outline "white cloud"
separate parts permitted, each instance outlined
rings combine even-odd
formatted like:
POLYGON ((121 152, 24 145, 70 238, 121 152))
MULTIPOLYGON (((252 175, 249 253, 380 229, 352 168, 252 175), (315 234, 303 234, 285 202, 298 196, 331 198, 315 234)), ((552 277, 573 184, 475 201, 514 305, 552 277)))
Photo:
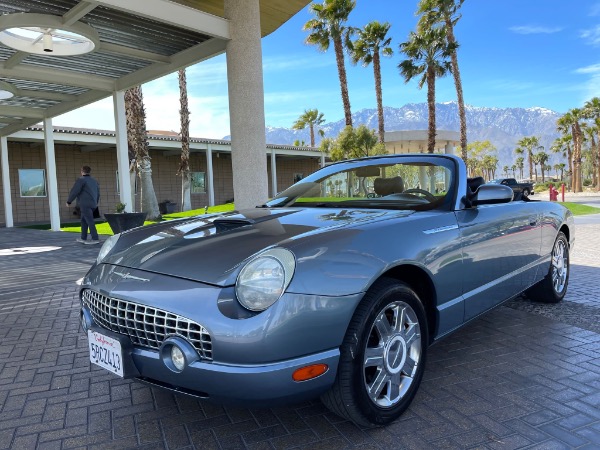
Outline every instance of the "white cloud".
POLYGON ((575 70, 575 73, 581 74, 585 74, 600 75, 600 62, 599 64, 595 64, 590 66, 580 68, 575 70))
POLYGON ((114 110, 112 97, 91 104, 62 115, 53 118, 53 125, 69 127, 94 129, 111 130, 115 130, 114 117, 114 110))
POLYGON ((562 31, 563 27, 549 27, 533 25, 526 25, 522 26, 518 26, 510 27, 509 30, 515 33, 520 34, 551 34, 556 33, 562 31))
POLYGON ((580 37, 587 41, 587 43, 591 45, 596 46, 600 45, 600 25, 599 25, 595 27, 596 28, 581 31, 580 33, 580 37))
POLYGON ((580 104, 582 104, 594 97, 598 97, 598 92, 600 92, 600 63, 580 68, 574 71, 575 73, 583 75, 588 75, 589 77, 582 85, 582 90, 581 88, 582 95, 580 99, 580 104))
POLYGON ((325 58, 311 57, 300 57, 292 55, 286 55, 284 56, 267 58, 263 59, 263 70, 266 72, 300 70, 300 69, 305 70, 326 67, 334 65, 336 59, 329 57, 325 58))

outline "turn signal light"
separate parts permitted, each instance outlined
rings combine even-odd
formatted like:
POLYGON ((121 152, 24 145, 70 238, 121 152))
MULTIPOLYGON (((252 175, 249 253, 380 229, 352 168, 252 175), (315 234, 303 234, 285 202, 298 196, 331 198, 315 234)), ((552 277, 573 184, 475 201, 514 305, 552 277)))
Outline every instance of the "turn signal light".
POLYGON ((307 366, 296 370, 293 374, 293 380, 297 382, 306 381, 317 377, 327 372, 329 367, 325 364, 315 364, 313 365, 307 366))

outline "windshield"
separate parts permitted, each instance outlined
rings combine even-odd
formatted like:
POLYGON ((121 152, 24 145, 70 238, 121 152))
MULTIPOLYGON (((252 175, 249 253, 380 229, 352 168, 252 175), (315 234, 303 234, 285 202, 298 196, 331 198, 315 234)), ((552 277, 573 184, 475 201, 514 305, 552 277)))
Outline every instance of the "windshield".
POLYGON ((284 206, 321 207, 355 207, 366 208, 422 210, 449 207, 453 183, 454 166, 451 160, 438 157, 397 157, 390 157, 350 161, 331 165, 320 170, 302 180, 279 194, 264 206, 271 207, 284 206))

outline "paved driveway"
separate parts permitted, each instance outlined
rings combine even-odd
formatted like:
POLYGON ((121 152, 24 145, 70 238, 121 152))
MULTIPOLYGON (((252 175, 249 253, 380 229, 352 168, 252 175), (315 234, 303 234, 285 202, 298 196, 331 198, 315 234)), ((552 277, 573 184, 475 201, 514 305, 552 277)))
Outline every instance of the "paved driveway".
POLYGON ((74 281, 83 275, 97 254, 98 248, 76 244, 72 234, 0 228, 0 448, 18 449, 123 448, 165 449, 316 449, 479 448, 495 449, 528 448, 543 449, 600 448, 600 224, 581 223, 577 229, 577 244, 573 255, 570 291, 561 305, 535 305, 520 298, 494 310, 430 349, 423 385, 410 409, 393 425, 378 429, 361 429, 330 413, 318 400, 276 409, 242 409, 217 406, 120 379, 89 364, 86 337, 79 331, 77 291, 74 281))

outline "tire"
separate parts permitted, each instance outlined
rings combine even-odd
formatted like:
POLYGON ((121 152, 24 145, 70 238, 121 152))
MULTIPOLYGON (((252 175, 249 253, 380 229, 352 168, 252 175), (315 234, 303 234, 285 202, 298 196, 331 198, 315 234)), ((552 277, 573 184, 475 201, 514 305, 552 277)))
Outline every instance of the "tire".
POLYGON ((340 349, 340 360, 334 386, 320 398, 332 412, 361 426, 367 427, 382 426, 393 422, 408 408, 416 393, 423 375, 429 338, 426 316, 423 305, 414 291, 405 284, 392 279, 385 278, 378 281, 365 295, 354 314, 340 349))
POLYGON ((552 251, 550 268, 547 275, 539 282, 526 291, 527 297, 534 301, 546 303, 558 303, 563 299, 567 291, 570 269, 570 261, 568 241, 564 233, 559 232, 554 244, 552 251))
POLYGON ((523 190, 522 195, 522 196, 527 197, 531 194, 530 193, 529 188, 528 190, 527 188, 523 190))

